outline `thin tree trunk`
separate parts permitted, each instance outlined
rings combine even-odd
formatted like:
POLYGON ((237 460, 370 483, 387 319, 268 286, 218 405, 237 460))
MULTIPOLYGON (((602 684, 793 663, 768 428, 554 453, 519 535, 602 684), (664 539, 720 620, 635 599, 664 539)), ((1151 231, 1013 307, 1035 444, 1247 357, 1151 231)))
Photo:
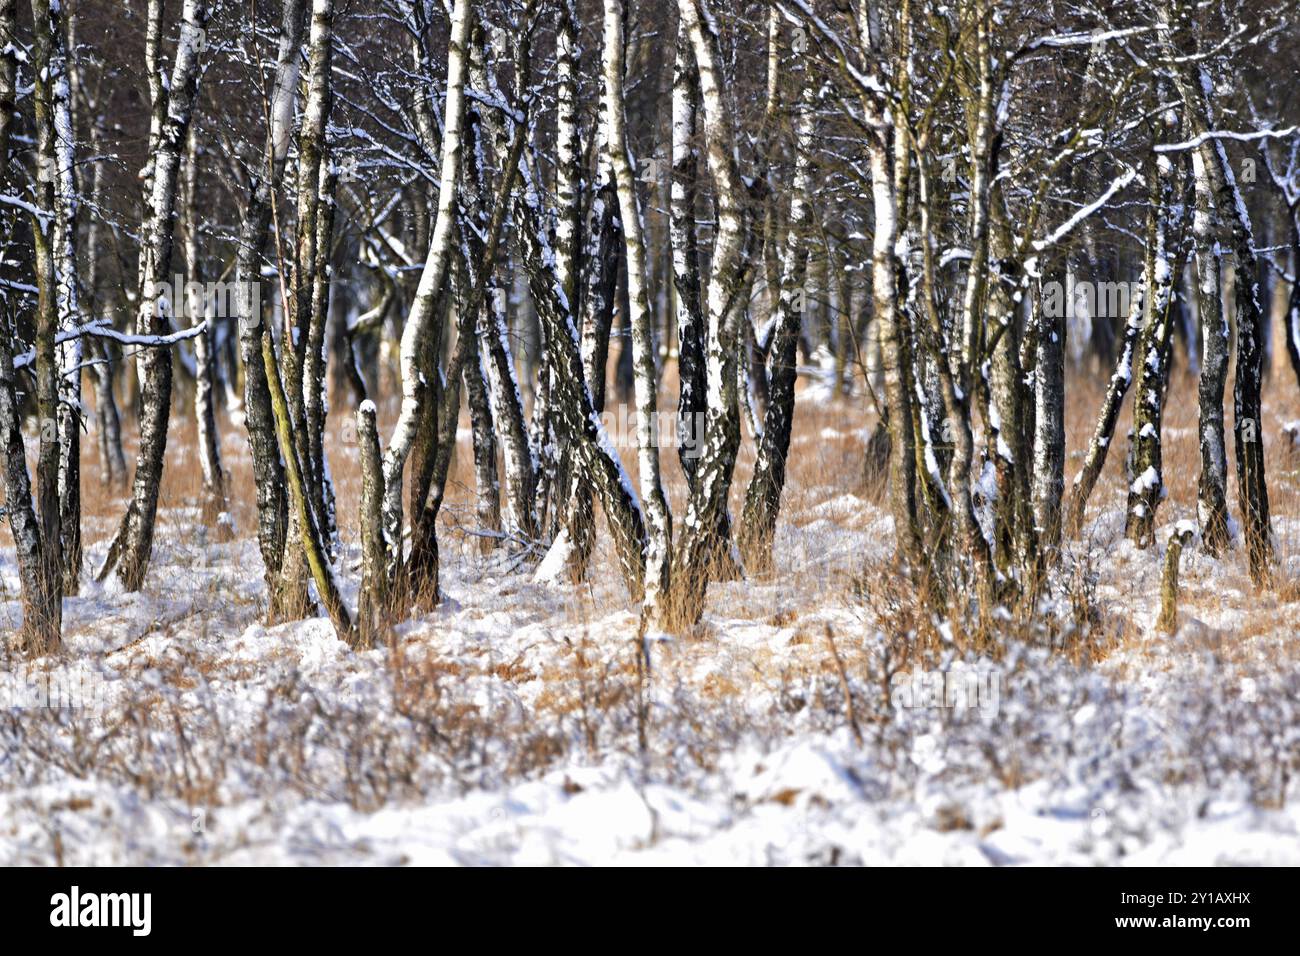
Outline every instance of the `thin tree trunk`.
POLYGON ((547 234, 541 220, 536 192, 527 182, 519 192, 522 201, 516 203, 521 228, 519 234, 534 300, 541 320, 546 327, 547 360, 551 373, 552 407, 557 438, 572 448, 577 466, 585 470, 606 514, 624 581, 634 601, 642 598, 644 527, 641 511, 630 481, 595 410, 583 370, 579 337, 573 314, 559 292, 553 269, 547 258, 547 234))
POLYGON ((793 121, 796 158, 789 226, 782 251, 780 289, 770 352, 771 371, 769 393, 758 452, 741 517, 738 543, 746 567, 765 570, 772 566, 772 546, 783 487, 794 412, 797 352, 810 240, 813 121, 813 85, 801 73, 795 76, 806 83, 793 121))
MULTIPOLYGON (((487 420, 494 422, 503 452, 505 499, 504 531, 510 542, 533 539, 538 534, 536 503, 537 464, 529 438, 508 332, 506 292, 495 268, 486 269, 481 230, 489 228, 494 211, 487 208, 489 193, 488 163, 498 167, 502 179, 514 179, 518 169, 510 163, 510 144, 505 143, 500 124, 487 119, 480 104, 471 104, 467 120, 467 167, 469 208, 478 225, 462 231, 466 273, 475 285, 484 285, 475 328, 477 339, 475 356, 487 387, 489 419, 480 412, 478 425, 487 420), (498 156, 497 142, 507 153, 498 156)), ((471 80, 487 79, 480 65, 476 47, 470 69, 471 80)), ((484 442, 476 437, 476 468, 484 442)), ((557 264, 564 261, 562 241, 557 248, 557 264)), ((499 199, 506 206, 510 205, 508 192, 499 199)), ((471 410, 476 400, 474 390, 470 389, 471 410)), ((467 363, 466 375, 475 370, 467 363)), ((502 528, 499 517, 493 527, 502 528)), ((482 470, 486 481, 486 459, 482 470)), ((485 511, 483 521, 491 516, 485 511)))
POLYGON ((273 342, 269 330, 263 333, 263 360, 269 385, 278 441, 285 469, 288 498, 296 512, 302 534, 303 551, 318 594, 339 639, 351 644, 355 642, 352 620, 340 593, 311 507, 306 480, 297 458, 297 449, 285 394, 282 386, 273 342))
POLYGON ((705 152, 717 195, 718 218, 707 297, 708 332, 706 353, 709 417, 674 561, 670 630, 692 626, 702 615, 709 578, 728 557, 729 535, 728 499, 740 438, 738 364, 738 331, 743 311, 748 230, 741 202, 741 184, 732 147, 734 136, 731 118, 724 108, 718 35, 703 25, 713 21, 702 0, 679 0, 678 9, 693 49, 701 96, 705 152))
POLYGON ((672 180, 669 213, 669 228, 677 309, 679 393, 678 422, 678 455, 689 485, 693 487, 697 461, 701 448, 707 411, 707 389, 704 350, 705 327, 701 301, 701 284, 696 220, 698 163, 696 157, 698 82, 690 40, 683 23, 679 22, 672 94, 672 180))
POLYGON ((1161 435, 1166 357, 1171 329, 1175 278, 1181 271, 1181 249, 1182 205, 1180 201, 1183 169, 1162 155, 1151 170, 1152 185, 1144 284, 1153 293, 1144 296, 1144 326, 1136 351, 1139 364, 1133 414, 1134 468, 1135 479, 1129 490, 1125 533, 1141 549, 1154 543, 1155 514, 1166 493, 1163 477, 1161 435))
MULTIPOLYGON (((48 76, 52 129, 54 192, 53 249, 60 330, 68 332, 82 324, 78 279, 77 232, 78 197, 75 176, 76 160, 65 31, 65 5, 52 2, 47 23, 38 21, 38 29, 47 29, 50 42, 48 76)), ((60 525, 62 533, 63 589, 66 595, 78 594, 82 563, 80 469, 82 414, 81 388, 83 349, 81 337, 73 337, 57 346, 59 364, 58 403, 60 525)))
POLYGON ((198 453, 203 482, 201 513, 205 525, 215 529, 219 540, 229 541, 234 535, 229 515, 213 398, 214 364, 212 324, 215 316, 211 297, 204 292, 205 273, 200 256, 197 193, 200 151, 193 125, 188 138, 181 205, 186 228, 183 250, 187 279, 186 307, 191 323, 202 322, 205 329, 194 339, 196 372, 194 410, 198 443, 198 453))
POLYGON ((1045 557, 1060 547, 1064 495, 1065 433, 1065 348, 1066 324, 1062 317, 1049 318, 1043 315, 1040 296, 1031 314, 1031 321, 1038 324, 1034 347, 1033 395, 1034 399, 1033 432, 1033 510, 1040 550, 1045 557))
MULTIPOLYGON (((1226 494, 1227 470, 1223 415, 1223 402, 1228 366, 1229 324, 1222 297, 1222 251, 1216 235, 1221 209, 1217 207, 1216 196, 1223 184, 1215 148, 1208 140, 1192 152, 1195 197, 1193 233, 1197 272, 1198 312, 1201 325, 1201 370, 1198 388, 1201 470, 1198 485, 1198 513, 1203 547, 1217 557, 1230 543, 1226 494)), ((1189 132, 1198 136, 1209 131, 1210 123, 1205 102, 1179 63, 1170 71, 1184 107, 1189 132)), ((1160 37, 1165 53, 1174 59, 1176 54, 1167 23, 1160 28, 1160 37)))
MULTIPOLYGON (((45 508, 53 507, 56 521, 58 517, 57 486, 39 472, 42 512, 33 507, 31 483, 27 467, 13 359, 18 337, 6 318, 2 331, 7 333, 0 347, 0 452, 3 456, 6 519, 15 544, 15 558, 18 565, 23 621, 12 648, 33 657, 56 652, 60 646, 62 599, 62 562, 51 560, 50 550, 57 556, 58 545, 48 546, 45 508)), ((16 92, 16 0, 0 0, 0 189, 10 187, 9 149, 16 92)), ((40 393, 53 395, 56 370, 52 326, 48 336, 39 337, 35 370, 40 393)), ((50 468, 52 453, 57 454, 56 435, 46 435, 42 428, 39 468, 50 468)), ((41 291, 38 301, 38 323, 49 326, 54 318, 48 306, 50 291, 41 291)), ((49 107, 48 88, 43 84, 36 87, 37 106, 43 119, 49 107)), ((48 54, 49 40, 38 37, 33 49, 37 66, 48 54)), ((52 210, 52 185, 47 176, 38 182, 42 197, 52 210)), ((50 14, 43 0, 32 3, 35 22, 42 23, 50 14)), ((43 240, 39 217, 33 224, 39 254, 43 240)), ((43 475, 57 475, 57 467, 43 475)))
MULTIPOLYGON (((1284 317, 1286 347, 1291 366, 1300 386, 1300 277, 1290 284, 1288 301, 1284 317)), ((1293 273, 1300 273, 1300 204, 1290 210, 1290 236, 1292 267, 1293 273)))
POLYGON ((264 169, 253 169, 249 197, 240 230, 236 262, 236 282, 241 356, 244 373, 244 410, 257 497, 259 549, 263 560, 268 602, 268 621, 273 622, 289 619, 278 583, 284 555, 287 521, 284 469, 280 456, 268 381, 262 359, 262 338, 267 329, 262 309, 261 268, 272 215, 273 192, 282 176, 291 140, 299 67, 300 46, 306 0, 283 0, 281 25, 264 152, 264 169))
POLYGON ((33 0, 34 43, 33 54, 35 121, 38 144, 37 154, 36 209, 32 222, 38 300, 36 318, 36 400, 40 431, 37 467, 37 497, 40 528, 41 585, 52 595, 45 606, 54 613, 52 620, 38 614, 39 631, 29 631, 34 641, 29 648, 39 653, 58 648, 64 573, 62 542, 60 463, 61 449, 58 422, 60 364, 55 341, 60 322, 55 243, 58 237, 55 224, 58 215, 57 182, 58 174, 53 57, 58 24, 57 11, 48 0, 33 0))
POLYGON ((631 340, 635 370, 639 479, 645 524, 645 612, 650 621, 656 621, 663 612, 661 604, 669 584, 671 552, 671 519, 661 481, 657 428, 656 356, 646 283, 645 230, 627 138, 624 87, 624 6, 622 0, 604 0, 604 118, 607 125, 606 146, 617 181, 620 214, 625 242, 631 340))
MULTIPOLYGON (((874 128, 867 145, 872 186, 874 225, 872 255, 872 289, 873 315, 879 329, 881 368, 890 442, 889 475, 889 503, 898 553, 909 565, 916 566, 920 559, 921 549, 916 507, 915 438, 912 422, 912 396, 909 390, 910 349, 908 339, 900 327, 903 321, 898 305, 900 266, 895 249, 898 226, 898 212, 891 152, 893 131, 892 120, 872 105, 874 128)), ((963 396, 972 395, 971 382, 968 377, 957 384, 963 396)))
MULTIPOLYGON (((164 91, 160 82, 155 84, 153 109, 159 120, 156 150, 152 153, 152 168, 147 179, 148 192, 138 274, 139 296, 138 331, 146 335, 165 335, 171 322, 159 290, 166 288, 172 258, 178 166, 199 83, 198 48, 209 11, 203 0, 185 0, 180 34, 169 84, 164 91)), ((135 591, 141 588, 150 558, 166 446, 172 382, 172 357, 169 348, 146 348, 139 359, 142 383, 139 448, 130 503, 97 577, 100 581, 115 569, 126 591, 135 591)), ((156 62, 162 0, 150 0, 150 59, 156 62)))
MULTIPOLYGON (((100 460, 102 484, 112 487, 124 486, 127 480, 125 458, 122 447, 120 417, 114 391, 114 372, 116 357, 108 339, 93 339, 90 346, 95 362, 93 366, 97 441, 100 460)), ((99 258, 106 253, 101 248, 100 216, 91 216, 87 227, 86 242, 86 288, 89 314, 102 314, 99 258)), ((104 161, 93 163, 91 175, 90 201, 97 208, 104 198, 104 161)), ((101 117, 91 116, 89 148, 92 155, 100 155, 101 134, 101 117)), ((77 87, 78 72, 74 61, 70 66, 70 77, 77 87)))
POLYGON ((357 410, 357 429, 362 480, 361 503, 362 577, 357 618, 357 639, 359 647, 371 647, 385 631, 389 613, 387 584, 386 553, 382 530, 382 505, 383 485, 382 464, 376 420, 376 407, 372 401, 364 400, 357 410))
MULTIPOLYGON (((1065 530, 1068 537, 1075 537, 1081 530, 1088 500, 1100 475, 1113 440, 1115 428, 1124 399, 1133 378, 1133 357, 1141 327, 1142 305, 1147 289, 1144 276, 1132 301, 1115 370, 1110 379, 1100 413, 1083 464, 1073 480, 1065 530)), ((1063 313, 1069 297, 1073 296, 1073 288, 1067 285, 1062 305, 1063 313)))
MULTIPOLYGON (((290 424, 315 525, 328 552, 335 538, 332 495, 328 496, 323 455, 324 394, 324 333, 328 280, 327 273, 331 202, 322 202, 322 191, 332 192, 325 151, 325 132, 331 105, 330 75, 332 58, 333 0, 311 0, 302 115, 297 140, 296 231, 279 356, 290 424)), ((285 550, 276 587, 278 608, 289 618, 304 617, 310 607, 305 531, 294 508, 289 508, 285 550)))
MULTIPOLYGON (((620 271, 619 251, 623 243, 614 173, 604 146, 605 124, 601 123, 597 130, 597 177, 590 206, 585 259, 588 273, 581 300, 581 353, 584 376, 591 394, 594 411, 599 414, 605 411, 609 345, 620 271)), ((595 540, 593 499, 595 490, 589 476, 578 466, 570 448, 567 505, 558 546, 567 550, 566 562, 570 579, 576 583, 584 578, 595 540)))
MULTIPOLYGON (((471 20, 470 0, 456 0, 452 16, 448 56, 446 101, 437 215, 420 279, 402 336, 401 355, 403 397, 399 417, 384 458, 384 531, 388 554, 390 588, 395 582, 405 590, 402 550, 403 513, 403 470, 416 439, 420 423, 431 410, 436 423, 438 404, 430 381, 438 376, 432 363, 437 359, 440 328, 434 323, 443 313, 438 304, 444 293, 450 265, 462 163, 461 155, 465 100, 464 94, 471 20)), ((423 501, 427 494, 428 486, 413 481, 413 499, 423 501)))
POLYGON ((301 397, 307 450, 306 468, 314 511, 327 546, 333 554, 337 534, 334 495, 324 448, 326 409, 326 372, 325 332, 329 314, 330 267, 333 233, 335 177, 327 157, 325 134, 332 106, 331 78, 333 37, 333 0, 314 0, 308 50, 307 91, 299 139, 298 260, 295 269, 296 309, 308 311, 305 323, 300 314, 298 324, 306 327, 302 372, 301 397))
MULTIPOLYGON (((922 302, 928 334, 927 347, 934 362, 946 423, 944 438, 952 441, 954 446, 947 468, 947 485, 950 510, 955 511, 960 522, 959 532, 964 549, 974 560, 981 588, 986 592, 991 588, 992 566, 990 547, 975 513, 970 476, 974 450, 972 423, 972 399, 969 387, 971 372, 958 355, 956 365, 949 359, 948 336, 938 306, 934 235, 931 216, 931 178, 925 155, 925 143, 918 143, 918 207, 922 248, 922 302)), ((867 448, 866 471, 869 482, 883 471, 882 455, 889 458, 890 431, 879 421, 867 448)), ((934 472, 931 483, 943 489, 943 478, 938 461, 927 461, 934 472)), ((872 322, 872 331, 879 331, 879 322, 872 322)), ((877 386, 867 383, 873 395, 877 386)))

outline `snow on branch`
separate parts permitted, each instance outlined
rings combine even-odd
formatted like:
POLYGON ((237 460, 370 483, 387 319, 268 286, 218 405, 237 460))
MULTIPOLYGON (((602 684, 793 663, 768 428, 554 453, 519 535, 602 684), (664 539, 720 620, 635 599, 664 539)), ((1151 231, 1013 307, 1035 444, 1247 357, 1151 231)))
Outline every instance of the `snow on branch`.
POLYGON ((867 74, 853 64, 848 51, 848 46, 840 35, 819 16, 815 13, 809 0, 789 0, 789 5, 797 10, 797 14, 791 11, 785 2, 777 2, 777 9, 786 20, 796 26, 803 27, 805 23, 813 27, 820 36, 834 47, 841 65, 847 74, 863 92, 876 96, 885 96, 888 92, 875 74, 867 74))
POLYGON ((0 203, 14 206, 23 210, 36 217, 43 223, 49 220, 50 216, 48 212, 42 210, 28 202, 16 196, 8 194, 0 194, 0 203))
POLYGON ((1282 139, 1300 132, 1300 126, 1293 126, 1279 130, 1263 130, 1250 133, 1243 133, 1232 131, 1208 131, 1182 143, 1161 144, 1154 147, 1155 152, 1174 152, 1195 148, 1210 140, 1232 140, 1240 142, 1249 142, 1268 138, 1282 139))
POLYGON ((1017 52, 1017 56, 1023 56, 1041 49, 1080 46, 1089 46, 1148 32, 1153 28, 1147 26, 1092 32, 1080 32, 1043 36, 1028 42, 1017 52))
POLYGON ((1137 175, 1136 168, 1129 167, 1113 181, 1103 194, 1093 202, 1081 208, 1047 237, 1033 241, 1032 248, 1036 253, 1040 253, 1058 243, 1082 222, 1103 207, 1117 193, 1128 185, 1137 175))
MULTIPOLYGON (((109 319, 100 319, 74 328, 59 332, 56 337, 56 345, 86 335, 110 339, 123 344, 145 347, 167 347, 202 334, 207 329, 207 320, 202 321, 186 329, 165 335, 139 335, 120 332, 112 328, 109 319)), ((13 364, 15 369, 28 365, 35 361, 35 349, 14 356, 13 364)))

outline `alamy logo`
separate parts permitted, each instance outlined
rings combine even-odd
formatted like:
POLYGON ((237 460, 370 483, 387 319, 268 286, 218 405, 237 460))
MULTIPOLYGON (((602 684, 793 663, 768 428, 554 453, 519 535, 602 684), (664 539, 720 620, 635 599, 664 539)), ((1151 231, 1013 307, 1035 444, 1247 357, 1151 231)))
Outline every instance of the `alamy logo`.
POLYGON ((93 893, 81 894, 78 886, 72 885, 70 893, 55 893, 51 898, 50 924, 55 927, 131 927, 134 937, 149 936, 151 929, 151 893, 93 893))
POLYGON ((891 704, 897 710, 920 709, 941 709, 976 710, 987 720, 999 714, 1001 691, 1001 673, 984 667, 966 667, 955 669, 939 670, 924 670, 916 666, 911 672, 899 671, 890 676, 891 704))
POLYGON ((1094 282, 1077 280, 1073 272, 1067 272, 1065 284, 1053 280, 1042 285, 1044 316, 1051 318, 1072 318, 1086 316, 1090 318, 1118 318, 1127 317, 1135 303, 1141 304, 1143 283, 1139 281, 1094 282))
POLYGON ((152 306, 155 315, 176 318, 184 317, 197 322, 205 317, 226 318, 242 315, 254 316, 260 314, 260 282, 223 281, 205 282, 186 282, 179 274, 168 281, 157 281, 149 293, 146 301, 152 306))
POLYGON ((27 665, 0 675, 0 709, 35 709, 42 708, 83 711, 92 716, 102 715, 105 705, 107 685, 103 673, 82 663, 50 670, 27 665))

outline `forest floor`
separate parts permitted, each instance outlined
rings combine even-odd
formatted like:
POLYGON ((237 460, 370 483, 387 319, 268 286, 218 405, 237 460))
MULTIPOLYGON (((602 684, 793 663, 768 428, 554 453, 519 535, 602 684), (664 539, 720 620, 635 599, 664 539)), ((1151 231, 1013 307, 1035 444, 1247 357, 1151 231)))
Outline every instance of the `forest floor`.
MULTIPOLYGON (((1195 517, 1195 382, 1179 374, 1172 387, 1165 432, 1169 497, 1159 512, 1158 547, 1139 552, 1123 537, 1124 463, 1113 453, 1093 499, 1086 528, 1032 623, 1008 620, 991 641, 930 621, 891 566, 892 520, 862 482, 863 448, 872 423, 862 398, 799 401, 773 574, 712 585, 705 620, 689 635, 650 641, 650 672, 640 681, 635 658, 636 613, 615 573, 604 530, 589 582, 580 587, 535 581, 532 563, 482 549, 473 521, 466 428, 441 526, 444 605, 398 626, 392 646, 354 654, 321 618, 268 628, 244 431, 222 421, 238 538, 225 544, 197 526, 199 480, 190 421, 175 419, 152 565, 141 593, 90 581, 123 507, 123 493, 99 487, 91 439, 85 453, 87 571, 80 594, 65 601, 65 655, 30 667, 16 659, 0 662, 7 685, 79 676, 95 693, 94 707, 0 707, 0 864, 513 863, 1300 864, 1300 458, 1282 431, 1300 412, 1295 383, 1280 369, 1264 426, 1278 557, 1276 588, 1259 594, 1249 584, 1240 547, 1218 562, 1191 547, 1184 558, 1180 630, 1172 637, 1155 632, 1162 553, 1174 522, 1195 517), (983 689, 973 707, 894 695, 891 675, 916 668, 983 689)), ((331 441, 348 601, 356 600, 358 474, 354 448, 331 441)), ((1070 381, 1068 481, 1078 466, 1106 376, 1070 381)), ((0 634, 13 629, 20 615, 12 541, 0 534, 0 634)), ((680 468, 665 451, 675 513, 681 514, 680 468)), ((747 440, 733 501, 737 508, 753 457, 747 440)))

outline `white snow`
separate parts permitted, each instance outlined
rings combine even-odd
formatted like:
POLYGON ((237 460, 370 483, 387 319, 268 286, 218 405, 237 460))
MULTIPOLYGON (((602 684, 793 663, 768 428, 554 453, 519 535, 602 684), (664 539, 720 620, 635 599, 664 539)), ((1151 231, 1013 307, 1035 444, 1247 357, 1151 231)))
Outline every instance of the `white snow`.
MULTIPOLYGON (((66 655, 31 668, 14 658, 0 664, 1 686, 89 687, 85 710, 32 707, 28 698, 0 724, 0 863, 131 864, 773 864, 1300 864, 1300 802, 1276 755, 1300 751, 1300 668, 1294 667, 1300 604, 1261 610, 1273 626, 1238 637, 1250 605, 1240 556, 1227 566, 1189 547, 1183 557, 1185 625, 1175 638, 1158 640, 1144 628, 1159 602, 1160 549, 1135 550, 1123 536, 1123 507, 1104 507, 1082 538, 1101 551, 1097 628, 1121 619, 1137 631, 1097 660, 1007 638, 996 659, 963 648, 957 628, 940 628, 941 651, 924 668, 947 689, 969 672, 984 675, 998 692, 981 706, 907 705, 880 691, 899 611, 888 599, 893 523, 882 506, 845 490, 841 476, 816 468, 808 486, 793 473, 776 538, 777 576, 714 583, 700 630, 671 640, 647 634, 646 752, 638 748, 634 658, 638 611, 624 592, 606 535, 601 535, 589 580, 578 588, 564 580, 561 544, 535 568, 501 552, 485 558, 450 518, 442 538, 444 605, 399 624, 393 645, 358 653, 341 644, 324 618, 265 627, 260 559, 252 537, 228 544, 197 533, 197 505, 164 501, 149 577, 139 594, 88 582, 65 605, 66 655), (863 742, 854 737, 825 636, 829 626, 844 665, 863 742)), ((0 633, 17 624, 15 556, 6 539, 0 547, 0 633)), ((1045 619, 1060 623, 1060 641, 1077 641, 1066 584, 1052 581, 1044 593, 1045 619)), ((822 455, 858 430, 827 443, 828 411, 794 438, 794 456, 822 455)), ((1300 541, 1300 519, 1275 518, 1281 556, 1292 562, 1300 541)), ((112 522, 87 522, 88 566, 101 559, 112 522)), ((1156 540, 1194 524, 1168 504, 1156 540)), ((359 552, 354 528, 344 527, 341 569, 353 568, 359 552)), ((986 502, 997 496, 996 471, 986 462, 978 487, 986 502)), ((345 600, 356 605, 356 574, 341 574, 345 600)))

